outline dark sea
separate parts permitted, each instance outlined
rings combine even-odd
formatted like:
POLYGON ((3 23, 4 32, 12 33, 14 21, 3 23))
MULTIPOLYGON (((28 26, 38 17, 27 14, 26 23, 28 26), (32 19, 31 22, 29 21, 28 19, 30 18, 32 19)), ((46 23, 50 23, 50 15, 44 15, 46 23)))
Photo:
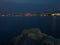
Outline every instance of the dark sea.
POLYGON ((0 16, 0 45, 4 45, 11 39, 16 36, 20 34, 22 30, 23 31, 25 29, 35 28, 39 28, 42 32, 46 33, 46 34, 54 36, 56 38, 60 38, 59 34, 60 36, 60 17, 56 17, 55 21, 56 25, 55 23, 55 28, 54 33, 52 29, 53 25, 53 17, 49 16, 30 16, 32 17, 26 16, 28 17, 24 16, 0 16))

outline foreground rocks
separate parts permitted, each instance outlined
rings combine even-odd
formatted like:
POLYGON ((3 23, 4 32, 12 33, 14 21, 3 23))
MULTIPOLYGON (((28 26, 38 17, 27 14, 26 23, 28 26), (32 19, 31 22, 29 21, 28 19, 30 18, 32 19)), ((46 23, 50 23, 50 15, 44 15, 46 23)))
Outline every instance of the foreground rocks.
POLYGON ((33 29, 29 29, 23 30, 21 34, 18 36, 12 39, 9 43, 9 45, 56 45, 55 42, 55 38, 46 34, 43 33, 39 30, 41 29, 35 28, 33 29))

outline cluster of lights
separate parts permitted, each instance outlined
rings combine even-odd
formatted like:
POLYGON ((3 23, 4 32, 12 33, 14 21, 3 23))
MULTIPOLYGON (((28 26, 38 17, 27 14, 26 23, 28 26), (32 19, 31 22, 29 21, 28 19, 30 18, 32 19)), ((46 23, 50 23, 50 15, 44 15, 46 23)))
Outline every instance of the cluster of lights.
POLYGON ((48 13, 36 14, 26 13, 24 14, 6 14, 8 15, 1 14, 0 16, 60 16, 60 13, 48 13))

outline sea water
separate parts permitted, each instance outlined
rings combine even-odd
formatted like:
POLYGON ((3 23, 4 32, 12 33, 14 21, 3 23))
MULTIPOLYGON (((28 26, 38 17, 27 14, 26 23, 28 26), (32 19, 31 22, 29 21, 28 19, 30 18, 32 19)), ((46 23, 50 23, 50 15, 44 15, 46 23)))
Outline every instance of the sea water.
POLYGON ((55 37, 58 37, 59 39, 60 35, 59 37, 60 32, 59 34, 60 30, 60 17, 56 17, 56 30, 53 32, 52 33, 52 28, 53 20, 52 21, 53 17, 47 16, 43 17, 45 16, 30 16, 32 17, 26 16, 1 16, 0 19, 0 45, 4 45, 11 39, 16 36, 20 34, 22 30, 23 31, 25 29, 35 28, 39 28, 43 33, 47 33, 46 34, 54 36, 54 35, 51 34, 54 33, 56 33, 55 36, 55 37))

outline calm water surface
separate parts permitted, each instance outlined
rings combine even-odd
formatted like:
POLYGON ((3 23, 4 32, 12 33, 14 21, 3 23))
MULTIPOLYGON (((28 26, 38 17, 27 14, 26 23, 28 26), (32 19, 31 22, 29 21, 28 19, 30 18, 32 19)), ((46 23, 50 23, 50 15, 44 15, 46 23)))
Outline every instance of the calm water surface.
MULTIPOLYGON (((44 17, 40 16, 42 17, 37 16, 33 17, 35 16, 31 17, 26 17, 22 16, 20 17, 16 16, 18 17, 14 16, 7 16, 9 17, 5 16, 4 17, 0 17, 0 43, 1 41, 0 45, 4 45, 6 43, 13 37, 19 35, 22 30, 23 32, 23 29, 36 28, 40 28, 42 32, 43 32, 49 35, 52 35, 53 31, 52 33, 52 21, 53 17, 48 17, 50 16, 44 17)), ((53 33, 56 33, 55 36, 56 37, 60 38, 59 33, 60 35, 60 17, 56 17, 56 31, 53 33)))

